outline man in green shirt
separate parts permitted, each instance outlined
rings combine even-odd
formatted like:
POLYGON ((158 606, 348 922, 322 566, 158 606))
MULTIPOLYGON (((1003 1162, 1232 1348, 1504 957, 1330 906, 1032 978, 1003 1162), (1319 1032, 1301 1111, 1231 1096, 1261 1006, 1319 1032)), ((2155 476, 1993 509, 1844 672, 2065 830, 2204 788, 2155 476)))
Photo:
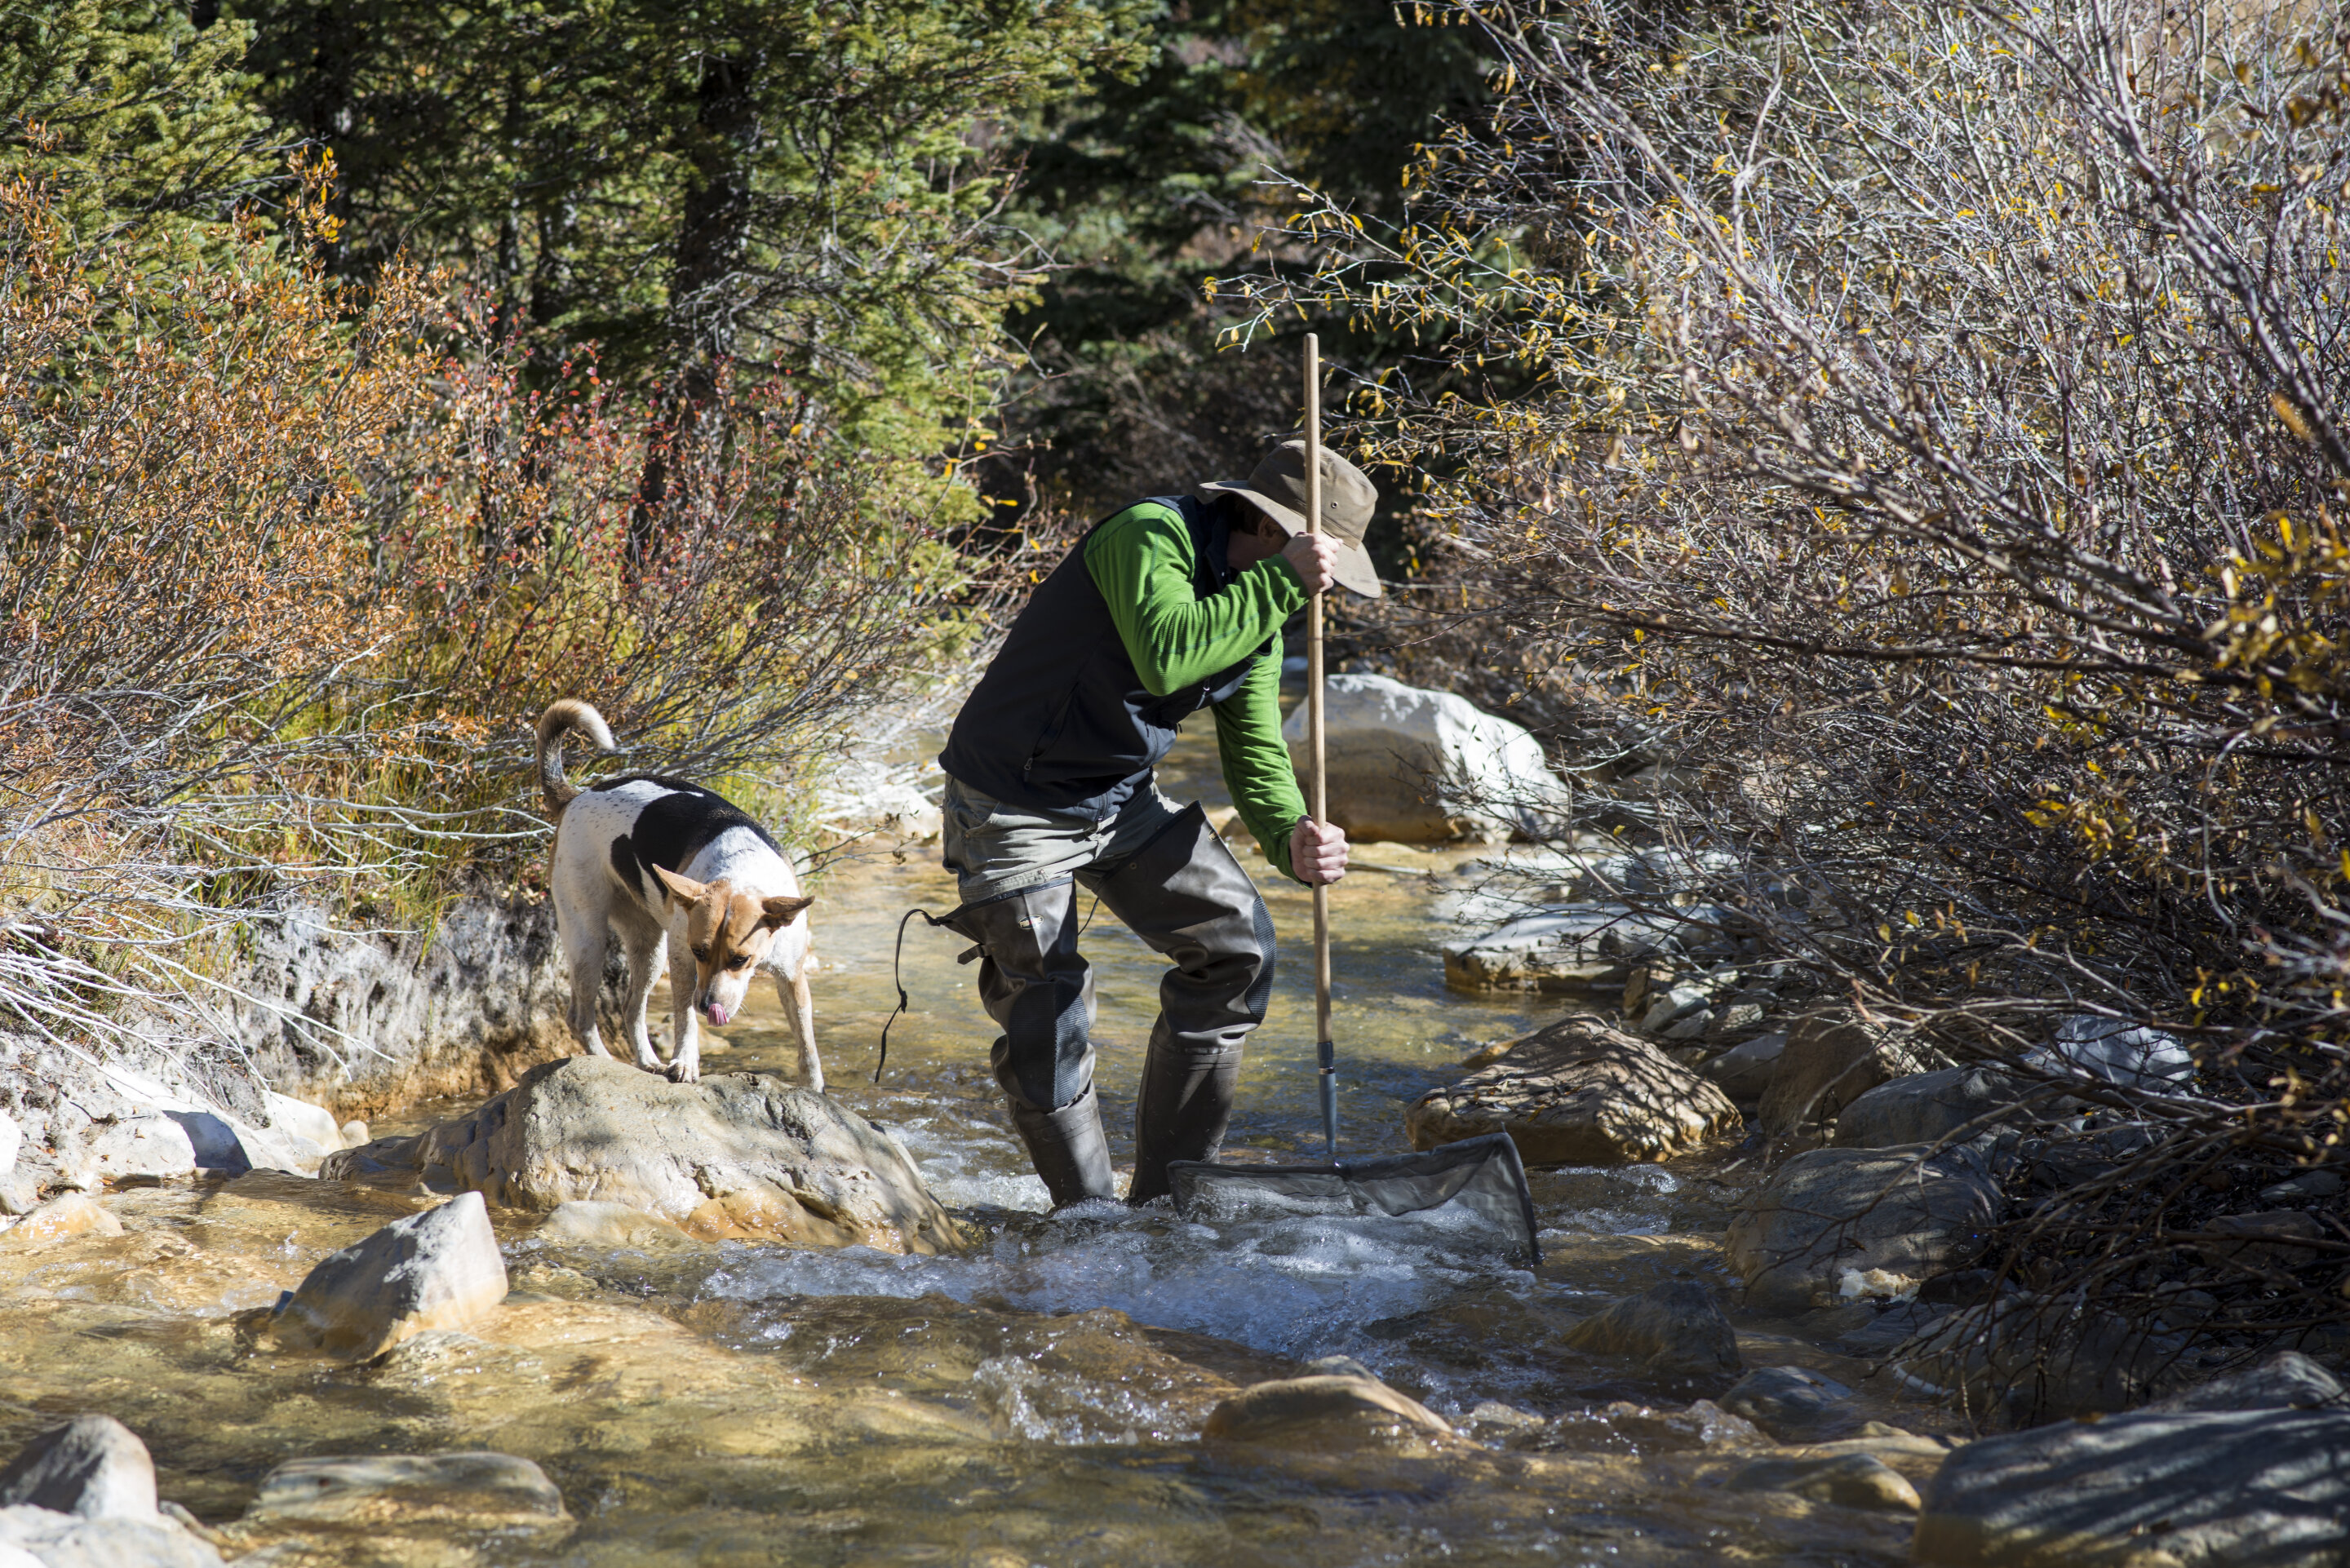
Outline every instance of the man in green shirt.
POLYGON ((1127 1199, 1137 1204, 1168 1193, 1170 1160, 1212 1158, 1223 1137, 1245 1037, 1263 1019, 1273 980, 1274 929, 1260 895, 1195 802, 1180 810, 1159 792, 1152 772, 1187 715, 1213 711, 1224 779, 1243 821, 1273 867, 1305 884, 1336 882, 1347 865, 1344 833, 1307 816, 1280 732, 1278 692, 1283 624, 1332 582, 1371 597, 1381 589, 1361 541, 1377 498, 1368 479, 1342 459, 1322 452, 1323 533, 1306 533, 1304 442, 1278 446, 1246 480, 1203 484, 1195 494, 1142 500, 1097 524, 1037 589, 960 713, 939 761, 945 773, 943 863, 959 876, 962 906, 944 922, 979 944, 981 1000, 1003 1031, 991 1054, 1011 1116, 1056 1206, 1117 1197, 1092 1081, 1094 1003, 1090 969, 1076 949, 1076 890, 1085 888, 1175 966, 1166 974, 1137 1101, 1136 1164, 1127 1199))

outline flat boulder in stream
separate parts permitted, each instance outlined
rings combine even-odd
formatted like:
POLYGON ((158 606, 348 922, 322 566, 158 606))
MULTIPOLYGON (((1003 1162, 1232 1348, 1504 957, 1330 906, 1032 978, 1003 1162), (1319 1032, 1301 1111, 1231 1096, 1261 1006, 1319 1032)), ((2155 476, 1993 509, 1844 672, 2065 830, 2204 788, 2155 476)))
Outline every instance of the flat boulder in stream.
POLYGON ((1666 1376, 1707 1376, 1736 1374, 1742 1366, 1734 1332, 1709 1287, 1695 1282, 1667 1282, 1617 1302, 1567 1331, 1563 1341, 1572 1348, 1637 1361, 1646 1372, 1666 1376))
POLYGON ((622 1205, 659 1217, 702 1240, 759 1239, 828 1246, 864 1245, 900 1254, 961 1251, 964 1238, 897 1146, 880 1128, 827 1097, 766 1073, 726 1073, 684 1085, 617 1060, 585 1055, 542 1064, 473 1113, 406 1139, 385 1139, 329 1158, 321 1174, 378 1179, 408 1172, 432 1189, 476 1191, 500 1206, 546 1212, 576 1199, 622 1205))
POLYGON ((1979 1162, 1960 1152, 1913 1146, 1892 1149, 1816 1148, 1794 1156, 1750 1195, 1724 1237, 1724 1258, 1746 1282, 1748 1304, 1762 1311, 1792 1314, 1861 1294, 1907 1294, 1931 1275, 1963 1267, 1981 1253, 2003 1209, 1999 1186, 1979 1162))
POLYGON ((1609 1027, 1596 1016, 1578 1014, 1521 1040, 1498 1057, 1455 1083, 1430 1091, 1407 1110, 1404 1125, 1414 1149, 1424 1149, 1497 1131, 1507 1131, 1527 1165, 1607 1165, 1662 1161, 1690 1151, 1710 1138, 1739 1130, 1738 1109, 1718 1087, 1678 1064, 1647 1042, 1609 1027))

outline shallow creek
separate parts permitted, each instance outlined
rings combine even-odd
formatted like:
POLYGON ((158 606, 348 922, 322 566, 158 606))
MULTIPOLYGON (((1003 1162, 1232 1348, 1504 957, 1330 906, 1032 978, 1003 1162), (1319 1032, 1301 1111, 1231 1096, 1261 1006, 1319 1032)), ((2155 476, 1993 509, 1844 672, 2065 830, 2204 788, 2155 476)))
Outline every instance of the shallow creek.
MULTIPOLYGON (((910 1012, 897 1023, 882 1083, 870 1083, 899 912, 953 906, 952 883, 923 851, 837 865, 816 888, 819 1035, 835 1094, 897 1135, 939 1195, 984 1238, 971 1256, 928 1259, 736 1244, 614 1250, 542 1243, 528 1214, 496 1213, 515 1294, 470 1335, 428 1334, 363 1367, 256 1352, 240 1339, 231 1314, 272 1302, 325 1253, 432 1199, 272 1174, 107 1194, 128 1233, 0 1252, 0 1442, 12 1444, 59 1412, 104 1409, 138 1429, 157 1457, 162 1492, 272 1564, 1097 1564, 1905 1563, 1910 1521, 1721 1486, 1732 1457, 1682 1409, 1714 1388, 1660 1386, 1557 1345, 1558 1330, 1610 1298, 1673 1277, 1721 1280, 1715 1244, 1740 1188, 1730 1153, 1668 1167, 1537 1172, 1545 1263, 1516 1268, 1479 1236, 1421 1221, 1282 1218, 1208 1227, 1123 1210, 1053 1218, 1001 1118, 986 1063, 987 1026, 951 936, 914 923, 904 940, 910 1012), (364 1526, 234 1524, 271 1466, 300 1455, 473 1449, 532 1458, 559 1484, 575 1523, 549 1532, 378 1521, 364 1526), (1330 1354, 1348 1355, 1461 1424, 1461 1445, 1328 1452, 1200 1441, 1206 1413, 1232 1389, 1330 1354), (1545 1418, 1539 1429, 1475 1414, 1490 1400, 1545 1418)), ((1475 1046, 1534 1026, 1556 1003, 1451 995, 1442 986, 1438 881, 1475 852, 1368 846, 1336 899, 1343 1148, 1359 1154, 1400 1150, 1402 1107, 1475 1046)), ((1243 1075, 1232 1158, 1315 1158, 1308 898, 1263 876, 1284 943, 1274 1011, 1243 1075)), ((1118 1158, 1130 1149, 1131 1093, 1162 963, 1105 915, 1087 937, 1099 987, 1102 1090, 1118 1158)), ((704 1063, 708 1073, 789 1066, 770 992, 704 1063)), ((1866 1371, 1774 1324, 1740 1322, 1747 1365, 1805 1364, 1856 1386, 1866 1371)), ((1169 790, 1220 801, 1206 746, 1186 745, 1169 790)), ((1931 1431, 1932 1413, 1866 1395, 1868 1416, 1931 1431)), ((420 1106, 378 1132, 422 1125, 456 1106, 420 1106)))

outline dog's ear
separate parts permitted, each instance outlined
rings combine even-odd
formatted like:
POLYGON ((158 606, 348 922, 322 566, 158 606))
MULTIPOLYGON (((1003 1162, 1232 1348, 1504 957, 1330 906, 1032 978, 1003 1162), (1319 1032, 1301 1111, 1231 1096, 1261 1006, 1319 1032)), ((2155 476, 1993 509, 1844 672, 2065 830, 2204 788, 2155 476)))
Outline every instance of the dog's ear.
POLYGON ((799 897, 770 897, 763 900, 764 917, 760 925, 769 929, 782 929, 815 902, 812 898, 799 897))
POLYGON ((664 867, 654 865, 652 869, 659 879, 679 902, 690 906, 702 902, 708 895, 709 889, 707 885, 681 876, 664 867))

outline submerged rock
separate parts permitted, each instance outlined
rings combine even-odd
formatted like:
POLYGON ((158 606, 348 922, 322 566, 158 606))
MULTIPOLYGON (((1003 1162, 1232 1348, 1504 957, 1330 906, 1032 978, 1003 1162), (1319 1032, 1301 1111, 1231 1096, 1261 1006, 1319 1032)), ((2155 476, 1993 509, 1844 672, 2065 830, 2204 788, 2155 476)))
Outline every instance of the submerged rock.
POLYGON ((1693 1149, 1710 1138, 1738 1130, 1738 1110, 1718 1088, 1673 1062, 1644 1041, 1610 1028, 1595 1016, 1580 1014, 1530 1035, 1461 1081, 1429 1092, 1407 1110, 1404 1127, 1414 1149, 1422 1149, 1497 1131, 1508 1132, 1526 1164, 1596 1165, 1661 1161, 1693 1149))
POLYGON ((37 1433, 0 1473, 0 1506, 29 1505, 88 1518, 152 1521, 158 1516, 154 1466, 143 1442, 123 1424, 103 1414, 86 1414, 37 1433))
POLYGON ((1857 1429, 1861 1421, 1848 1407, 1854 1391, 1818 1373, 1797 1366, 1762 1367, 1746 1375, 1716 1402, 1726 1411, 1746 1417, 1774 1438, 1789 1443, 1812 1442, 1841 1437, 1857 1429))
MULTIPOLYGON (((1411 687, 1376 674, 1340 674, 1326 680, 1325 745, 1329 817, 1357 841, 1437 842, 1461 839, 1482 843, 1545 836, 1567 805, 1567 788, 1550 770, 1540 742, 1523 727, 1478 709, 1459 695, 1411 687)), ((1306 710, 1301 703, 1283 728, 1301 774, 1305 772, 1306 710)))
POLYGON ((1731 949, 1736 916, 1709 906, 1680 912, 1636 908, 1619 903, 1570 904, 1523 915, 1482 935, 1446 944, 1443 950, 1447 985, 1463 991, 1506 990, 1584 994, 1613 1001, 1638 962, 1660 954, 1717 954, 1731 949))
POLYGON ((248 1515, 348 1523, 437 1521, 481 1527, 542 1527, 569 1522, 559 1490, 536 1462, 505 1454, 476 1451, 422 1455, 374 1455, 302 1458, 280 1465, 265 1478, 248 1515))
POLYGON ((1727 1477, 1726 1484, 1731 1490, 1777 1490, 1845 1507, 1913 1513, 1920 1509, 1920 1496, 1910 1481, 1877 1458, 1857 1454, 1762 1459, 1748 1462, 1727 1477))
POLYGON ((1840 1011, 1808 1015, 1795 1022, 1762 1098, 1757 1119, 1760 1129, 1773 1139, 1797 1136, 1835 1118, 1842 1109, 1883 1082, 1948 1064, 1887 1027, 1840 1011))
POLYGON ((60 1239, 92 1234, 120 1237, 125 1231, 119 1219, 88 1196, 70 1191, 36 1207, 0 1235, 0 1246, 27 1248, 60 1239))
POLYGON ((468 1192, 433 1209, 393 1221, 367 1238, 318 1262, 296 1290, 286 1294, 272 1314, 268 1327, 280 1345, 354 1359, 369 1359, 412 1335, 429 1331, 461 1328, 505 1298, 506 1272, 480 1195, 468 1192))
POLYGON ((1863 1293, 1904 1293, 1929 1276, 1962 1267, 1981 1252, 2004 1201, 1996 1184, 1979 1164, 1958 1152, 1935 1154, 1916 1147, 1899 1149, 1818 1148, 1794 1156, 1750 1195, 1724 1237, 1724 1257, 1746 1283, 1748 1303, 1762 1311, 1790 1314, 1863 1293))
POLYGON ((2092 1423, 2068 1422, 1977 1441, 1954 1450, 1927 1489, 1913 1550, 1915 1563, 1961 1568, 2089 1568, 2158 1563, 2189 1568, 2335 1568, 2350 1555, 2350 1413, 2296 1411, 2131 1413, 2092 1423))
POLYGON ((1328 1447, 1393 1438, 1449 1439, 1454 1435, 1450 1425, 1429 1409, 1378 1380, 1362 1376, 1319 1375, 1256 1384, 1221 1402, 1211 1413, 1202 1429, 1202 1437, 1243 1441, 1308 1440, 1328 1447))
POLYGON ((1618 1301, 1565 1332, 1564 1343, 1577 1350, 1633 1359, 1650 1374, 1676 1376, 1700 1376, 1734 1374, 1742 1367, 1734 1332, 1710 1288, 1695 1282, 1668 1282, 1618 1301))
POLYGON ((760 1238, 829 1246, 863 1244, 895 1252, 931 1253, 961 1250, 962 1234, 887 1134, 837 1102, 770 1075, 730 1072, 683 1085, 610 1058, 576 1057, 541 1065, 471 1116, 441 1124, 411 1139, 382 1139, 328 1158, 326 1173, 357 1178, 420 1179, 431 1187, 480 1192, 502 1206, 545 1211, 579 1199, 617 1203, 658 1216, 701 1239, 760 1238))

